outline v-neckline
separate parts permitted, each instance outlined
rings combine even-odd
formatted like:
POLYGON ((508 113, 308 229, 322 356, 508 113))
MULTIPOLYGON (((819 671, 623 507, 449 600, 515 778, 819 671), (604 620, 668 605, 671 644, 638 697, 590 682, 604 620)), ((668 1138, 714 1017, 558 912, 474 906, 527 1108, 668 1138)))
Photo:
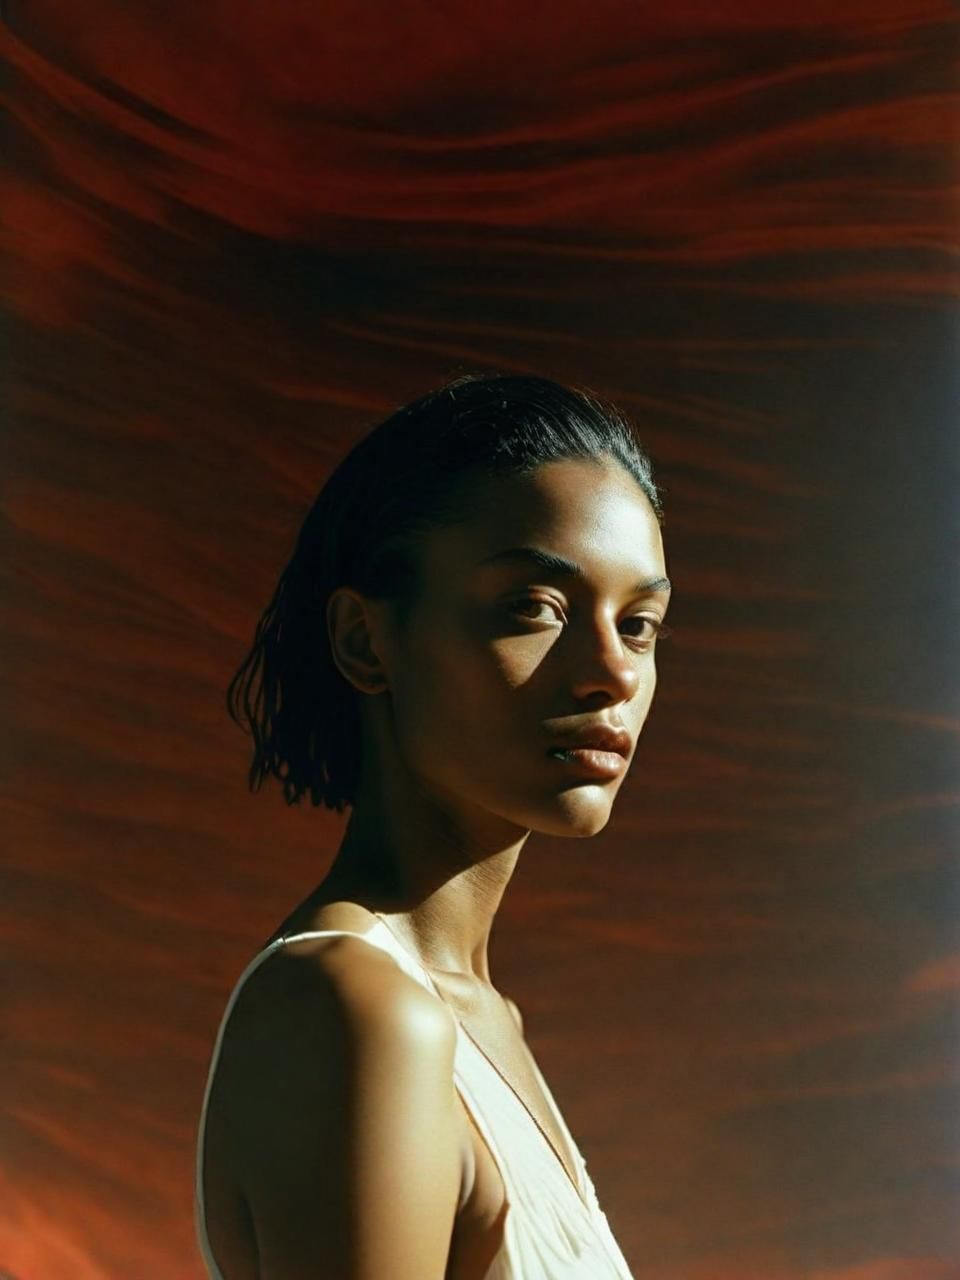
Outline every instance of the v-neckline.
POLYGON ((574 1141, 548 1086, 529 1048, 521 1034, 521 1043, 533 1069, 533 1073, 555 1123, 567 1146, 577 1177, 573 1178, 564 1160, 520 1094, 475 1039, 450 1003, 444 998, 432 976, 416 955, 402 943, 382 917, 377 914, 377 924, 382 925, 386 933, 415 963, 427 979, 437 996, 451 1012, 458 1026, 488 1065, 511 1092, 550 1151, 586 1212, 591 1214, 591 1207, 587 1198, 581 1163, 574 1149, 574 1141))
MULTIPOLYGON (((582 1205, 589 1213, 590 1207, 585 1197, 584 1190, 580 1180, 580 1164, 575 1158, 571 1161, 578 1176, 574 1178, 551 1140, 518 1091, 487 1054, 458 1017, 454 1014, 458 1024, 463 1030, 471 1044, 477 1049, 483 1059, 494 1071, 498 1079, 504 1083, 518 1102, 540 1136, 544 1141, 582 1205)), ((566 1127, 559 1119, 559 1110, 552 1098, 541 1073, 535 1073, 542 1094, 560 1132, 564 1136, 568 1152, 572 1155, 572 1140, 566 1127)), ((532 1056, 527 1049, 528 1057, 533 1061, 532 1056)))

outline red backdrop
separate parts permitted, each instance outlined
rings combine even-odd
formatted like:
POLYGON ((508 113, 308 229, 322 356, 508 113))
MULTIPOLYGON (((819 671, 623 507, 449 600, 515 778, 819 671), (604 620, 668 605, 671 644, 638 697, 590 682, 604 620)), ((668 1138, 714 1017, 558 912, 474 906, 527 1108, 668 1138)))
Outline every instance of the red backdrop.
POLYGON ((960 1276, 957 795, 958 453, 955 432, 957 305, 957 9, 943 0, 532 3, 345 5, 9 1, 3 38, 7 134, 1 194, 9 365, 2 447, 4 664, 0 1269, 16 1280, 199 1280, 191 1210, 193 1146, 206 1065, 227 992, 256 945, 324 871, 343 827, 328 811, 287 810, 278 787, 246 793, 247 741, 227 719, 222 697, 309 504, 335 459, 390 408, 465 368, 528 370, 591 386, 633 412, 666 492, 666 552, 675 595, 654 708, 610 826, 590 843, 531 838, 496 927, 493 979, 515 997, 637 1280, 940 1280, 960 1276))

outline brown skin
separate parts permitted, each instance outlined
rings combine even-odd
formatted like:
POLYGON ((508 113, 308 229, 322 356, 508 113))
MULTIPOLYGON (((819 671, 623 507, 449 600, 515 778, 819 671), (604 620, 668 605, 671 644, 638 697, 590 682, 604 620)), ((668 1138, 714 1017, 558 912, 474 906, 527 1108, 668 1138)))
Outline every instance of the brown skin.
MULTIPOLYGON (((375 909, 430 970, 452 1008, 541 1119, 572 1178, 575 1166, 533 1076, 518 1009, 491 982, 487 947, 496 913, 530 831, 583 838, 603 830, 627 770, 609 781, 583 777, 545 755, 548 747, 580 724, 601 721, 626 727, 634 750, 656 687, 654 628, 665 616, 670 590, 637 595, 637 583, 666 575, 661 531, 646 495, 618 463, 555 461, 529 476, 479 481, 465 522, 431 532, 421 543, 422 595, 403 627, 392 606, 343 587, 331 597, 327 617, 335 662, 360 696, 364 751, 359 789, 339 851, 327 876, 276 931, 371 928, 375 909), (533 545, 582 564, 585 580, 557 576, 529 563, 476 564, 506 547, 533 545)), ((378 1277, 460 1280, 482 1277, 503 1235, 503 1182, 451 1083, 456 1030, 450 1010, 373 947, 353 937, 291 943, 252 974, 235 1006, 210 1102, 207 1167, 208 1231, 227 1280, 252 1279, 258 1251, 260 1280, 294 1280, 321 1275, 356 1280, 378 1277)))

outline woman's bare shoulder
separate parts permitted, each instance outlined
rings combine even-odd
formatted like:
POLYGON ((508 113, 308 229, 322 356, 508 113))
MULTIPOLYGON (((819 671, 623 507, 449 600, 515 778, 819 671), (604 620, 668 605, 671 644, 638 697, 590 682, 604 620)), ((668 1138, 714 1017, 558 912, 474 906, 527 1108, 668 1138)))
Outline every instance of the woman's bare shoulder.
POLYGON ((413 1256, 444 1256, 466 1169, 454 1081, 456 1025, 448 1008, 380 949, 351 934, 292 942, 274 950, 250 976, 250 986, 237 1002, 230 1043, 225 1038, 217 1120, 224 1163, 269 1245, 274 1271, 343 1266, 332 1242, 348 1240, 347 1224, 361 1222, 363 1239, 384 1239, 413 1256), (348 1170, 353 1207, 342 1198, 348 1170))
POLYGON ((410 1017, 428 1027, 433 1023, 449 1038, 456 1036, 453 1016, 443 1003, 401 968, 389 953, 352 932, 329 936, 298 938, 273 949, 258 965, 239 992, 230 1018, 230 1047, 235 1053, 244 1042, 251 1050, 273 1034, 301 1037, 305 1050, 311 1042, 328 1045, 331 1032, 375 1033, 381 1027, 387 1031, 410 1017))
POLYGON ((273 950, 252 972, 238 994, 225 1030, 211 1098, 210 1122, 233 1151, 238 1169, 269 1141, 277 1142, 291 1112, 334 1115, 362 1075, 368 1087, 391 1091, 414 1074, 452 1080, 457 1028, 449 1008, 404 971, 389 954, 353 934, 295 941, 273 950))

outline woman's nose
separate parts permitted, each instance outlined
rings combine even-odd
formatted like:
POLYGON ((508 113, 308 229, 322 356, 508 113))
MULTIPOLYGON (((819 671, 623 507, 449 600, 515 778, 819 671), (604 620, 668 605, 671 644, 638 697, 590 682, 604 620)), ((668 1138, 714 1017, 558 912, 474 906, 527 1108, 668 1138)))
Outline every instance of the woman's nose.
POLYGON ((578 697, 585 697, 599 688, 609 693, 613 701, 627 701, 637 693, 642 677, 639 667, 637 652, 627 646, 614 623, 599 622, 586 629, 586 633, 571 656, 571 667, 574 677, 574 690, 578 697))

